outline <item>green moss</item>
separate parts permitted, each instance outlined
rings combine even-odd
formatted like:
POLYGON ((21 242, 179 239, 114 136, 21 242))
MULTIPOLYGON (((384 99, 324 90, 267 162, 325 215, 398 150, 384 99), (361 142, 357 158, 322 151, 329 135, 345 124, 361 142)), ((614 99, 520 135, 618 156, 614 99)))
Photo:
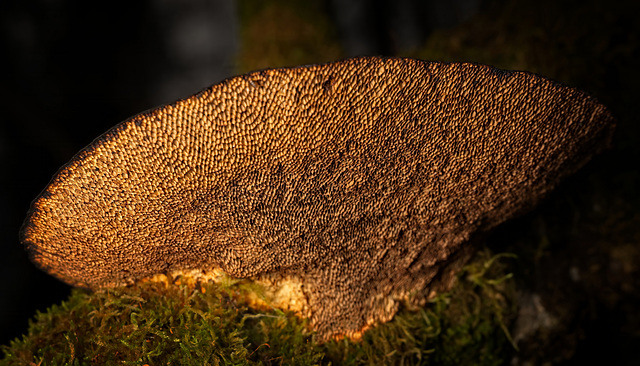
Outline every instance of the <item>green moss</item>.
POLYGON ((37 364, 57 365, 68 364, 147 364, 151 365, 284 364, 304 365, 321 364, 469 364, 497 365, 505 363, 505 355, 512 353, 506 326, 513 317, 513 287, 500 256, 490 257, 489 251, 484 251, 464 269, 456 286, 448 293, 440 295, 422 309, 403 309, 392 321, 367 331, 361 342, 333 341, 323 345, 317 344, 305 321, 276 309, 257 310, 247 306, 246 293, 257 290, 255 286, 243 281, 235 281, 223 285, 207 284, 198 287, 159 283, 145 283, 135 286, 91 293, 75 289, 68 300, 36 315, 30 324, 28 334, 2 347, 5 357, 0 363, 4 365, 37 364))

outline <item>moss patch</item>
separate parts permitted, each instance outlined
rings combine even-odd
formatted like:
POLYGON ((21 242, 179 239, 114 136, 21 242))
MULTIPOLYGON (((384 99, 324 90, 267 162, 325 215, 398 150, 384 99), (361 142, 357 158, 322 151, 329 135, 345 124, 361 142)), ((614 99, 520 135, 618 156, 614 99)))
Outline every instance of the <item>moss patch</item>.
POLYGON ((224 284, 207 284, 195 286, 150 282, 130 287, 90 293, 75 289, 68 300, 36 315, 30 324, 28 334, 2 347, 5 357, 0 363, 4 365, 35 364, 140 364, 211 365, 224 364, 301 365, 324 364, 469 364, 497 365, 505 363, 512 351, 506 327, 514 317, 514 291, 502 256, 493 256, 485 250, 464 269, 456 286, 448 293, 439 295, 424 308, 403 310, 391 321, 366 332, 361 342, 343 340, 317 344, 305 321, 276 309, 254 309, 247 306, 247 292, 260 292, 259 288, 245 281, 230 281, 224 284))

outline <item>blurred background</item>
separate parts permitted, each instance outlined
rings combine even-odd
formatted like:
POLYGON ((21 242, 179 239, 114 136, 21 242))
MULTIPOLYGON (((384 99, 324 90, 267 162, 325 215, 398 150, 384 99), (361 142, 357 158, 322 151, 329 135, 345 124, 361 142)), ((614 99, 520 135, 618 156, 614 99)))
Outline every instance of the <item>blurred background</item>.
POLYGON ((268 1, 248 0, 124 1, 4 0, 0 5, 0 53, 3 63, 0 87, 0 303, 0 345, 26 332, 29 317, 66 298, 71 288, 34 268, 18 240, 18 231, 31 202, 61 165, 96 137, 124 119, 145 110, 190 95, 225 78, 256 69, 326 62, 358 55, 406 56, 435 61, 468 61, 490 64, 500 68, 532 71, 590 92, 611 108, 619 123, 614 146, 569 180, 531 213, 500 227, 486 242, 494 250, 518 253, 520 260, 513 270, 521 290, 521 312, 513 327, 520 342, 519 362, 570 364, 601 361, 640 364, 636 350, 640 343, 640 275, 639 123, 638 119, 640 36, 638 1, 466 0, 350 0, 268 1))

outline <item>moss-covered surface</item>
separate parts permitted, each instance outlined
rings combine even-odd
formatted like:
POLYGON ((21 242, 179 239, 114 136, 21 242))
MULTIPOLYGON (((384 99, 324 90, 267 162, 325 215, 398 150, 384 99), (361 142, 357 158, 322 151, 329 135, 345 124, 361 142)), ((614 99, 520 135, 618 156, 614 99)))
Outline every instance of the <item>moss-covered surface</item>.
POLYGON ((424 364, 452 365, 467 364, 497 365, 504 364, 513 350, 506 327, 514 317, 514 287, 505 265, 509 260, 503 255, 491 256, 487 250, 466 266, 453 290, 437 297, 424 308, 402 310, 394 320, 366 332, 361 342, 353 342, 345 339, 320 345, 316 343, 304 320, 275 309, 256 310, 248 306, 246 294, 251 291, 259 293, 259 288, 247 282, 230 280, 224 284, 207 284, 195 286, 149 282, 133 287, 90 293, 75 289, 68 300, 36 315, 31 322, 28 334, 2 347, 5 357, 0 363, 4 365, 126 364, 175 365, 259 364, 288 365, 336 364, 355 365, 401 364, 405 365, 424 364))

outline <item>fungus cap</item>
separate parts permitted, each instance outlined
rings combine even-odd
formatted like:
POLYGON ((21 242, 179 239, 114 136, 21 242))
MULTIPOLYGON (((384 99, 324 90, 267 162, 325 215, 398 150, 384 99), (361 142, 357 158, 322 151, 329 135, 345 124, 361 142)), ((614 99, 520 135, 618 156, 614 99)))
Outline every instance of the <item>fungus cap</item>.
POLYGON ((505 71, 478 64, 425 62, 411 59, 366 57, 319 65, 259 71, 225 80, 189 98, 131 117, 96 139, 62 168, 32 205, 20 235, 35 264, 68 284, 94 289, 128 284, 157 274, 182 272, 216 273, 286 284, 303 304, 296 308, 324 338, 337 335, 355 336, 369 325, 392 318, 401 299, 421 302, 435 288, 448 286, 446 267, 465 257, 465 242, 537 203, 550 189, 608 144, 615 122, 605 107, 584 93, 530 73, 505 71))

